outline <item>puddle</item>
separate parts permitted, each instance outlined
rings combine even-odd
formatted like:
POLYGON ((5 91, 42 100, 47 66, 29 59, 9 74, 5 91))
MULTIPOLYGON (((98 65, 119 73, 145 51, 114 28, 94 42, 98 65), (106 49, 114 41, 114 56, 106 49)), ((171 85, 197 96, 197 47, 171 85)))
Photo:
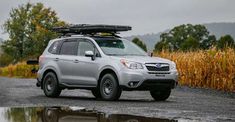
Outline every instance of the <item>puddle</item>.
POLYGON ((177 122, 177 120, 173 120, 157 118, 146 117, 130 115, 122 114, 109 114, 100 112, 93 110, 86 110, 85 108, 79 107, 20 107, 13 108, 15 107, 11 108, 0 108, 0 122, 177 122))

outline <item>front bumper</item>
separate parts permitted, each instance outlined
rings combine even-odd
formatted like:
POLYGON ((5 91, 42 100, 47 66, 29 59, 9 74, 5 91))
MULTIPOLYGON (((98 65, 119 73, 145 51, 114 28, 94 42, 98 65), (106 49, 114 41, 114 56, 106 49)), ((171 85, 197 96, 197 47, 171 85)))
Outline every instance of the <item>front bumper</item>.
POLYGON ((143 91, 150 90, 159 90, 172 89, 176 87, 178 83, 179 82, 173 81, 175 80, 171 80, 165 79, 167 80, 162 80, 154 79, 156 80, 150 79, 152 80, 146 80, 141 84, 137 87, 123 86, 122 84, 121 87, 123 90, 131 91, 132 90, 139 90, 143 91))
POLYGON ((122 89, 125 90, 143 90, 162 89, 171 89, 175 88, 178 83, 178 74, 177 70, 172 70, 165 72, 150 72, 146 70, 135 70, 127 69, 129 70, 121 71, 120 70, 119 79, 119 83, 122 89))

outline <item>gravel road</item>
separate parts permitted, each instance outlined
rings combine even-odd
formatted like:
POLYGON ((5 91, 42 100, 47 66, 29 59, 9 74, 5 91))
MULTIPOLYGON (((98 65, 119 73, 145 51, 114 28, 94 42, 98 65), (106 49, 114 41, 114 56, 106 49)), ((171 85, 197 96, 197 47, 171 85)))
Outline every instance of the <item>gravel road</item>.
POLYGON ((41 89, 35 86, 37 80, 33 79, 21 79, 0 77, 0 107, 39 106, 75 106, 84 107, 88 109, 94 109, 103 112, 107 113, 120 114, 125 114, 138 115, 150 117, 164 118, 180 120, 207 121, 235 121, 235 93, 229 93, 206 89, 199 89, 184 87, 178 87, 172 91, 170 98, 166 101, 162 102, 154 102, 149 93, 149 92, 136 91, 128 92, 123 92, 121 97, 119 101, 103 101, 94 99, 90 91, 84 90, 64 90, 59 98, 47 98, 41 89))

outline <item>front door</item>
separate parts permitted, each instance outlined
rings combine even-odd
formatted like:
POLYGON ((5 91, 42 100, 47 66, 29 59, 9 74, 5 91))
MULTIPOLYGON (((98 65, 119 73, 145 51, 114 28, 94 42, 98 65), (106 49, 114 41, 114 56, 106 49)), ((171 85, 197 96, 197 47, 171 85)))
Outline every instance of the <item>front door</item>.
POLYGON ((97 81, 96 76, 97 78, 98 73, 100 58, 99 53, 95 46, 90 40, 86 39, 78 39, 78 54, 77 59, 78 61, 76 65, 73 69, 74 69, 74 73, 75 73, 78 80, 77 85, 91 86, 95 86, 97 85, 97 81), (85 54, 86 51, 93 51, 96 57, 93 61, 91 57, 86 57, 85 54))

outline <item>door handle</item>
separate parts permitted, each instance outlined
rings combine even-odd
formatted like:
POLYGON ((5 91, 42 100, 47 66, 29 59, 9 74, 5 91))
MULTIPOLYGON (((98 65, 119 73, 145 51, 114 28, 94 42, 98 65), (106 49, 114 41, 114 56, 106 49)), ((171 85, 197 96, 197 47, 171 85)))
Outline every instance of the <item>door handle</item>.
POLYGON ((59 61, 59 58, 55 58, 54 61, 59 61))
POLYGON ((74 62, 75 63, 79 63, 79 60, 75 59, 74 62))

